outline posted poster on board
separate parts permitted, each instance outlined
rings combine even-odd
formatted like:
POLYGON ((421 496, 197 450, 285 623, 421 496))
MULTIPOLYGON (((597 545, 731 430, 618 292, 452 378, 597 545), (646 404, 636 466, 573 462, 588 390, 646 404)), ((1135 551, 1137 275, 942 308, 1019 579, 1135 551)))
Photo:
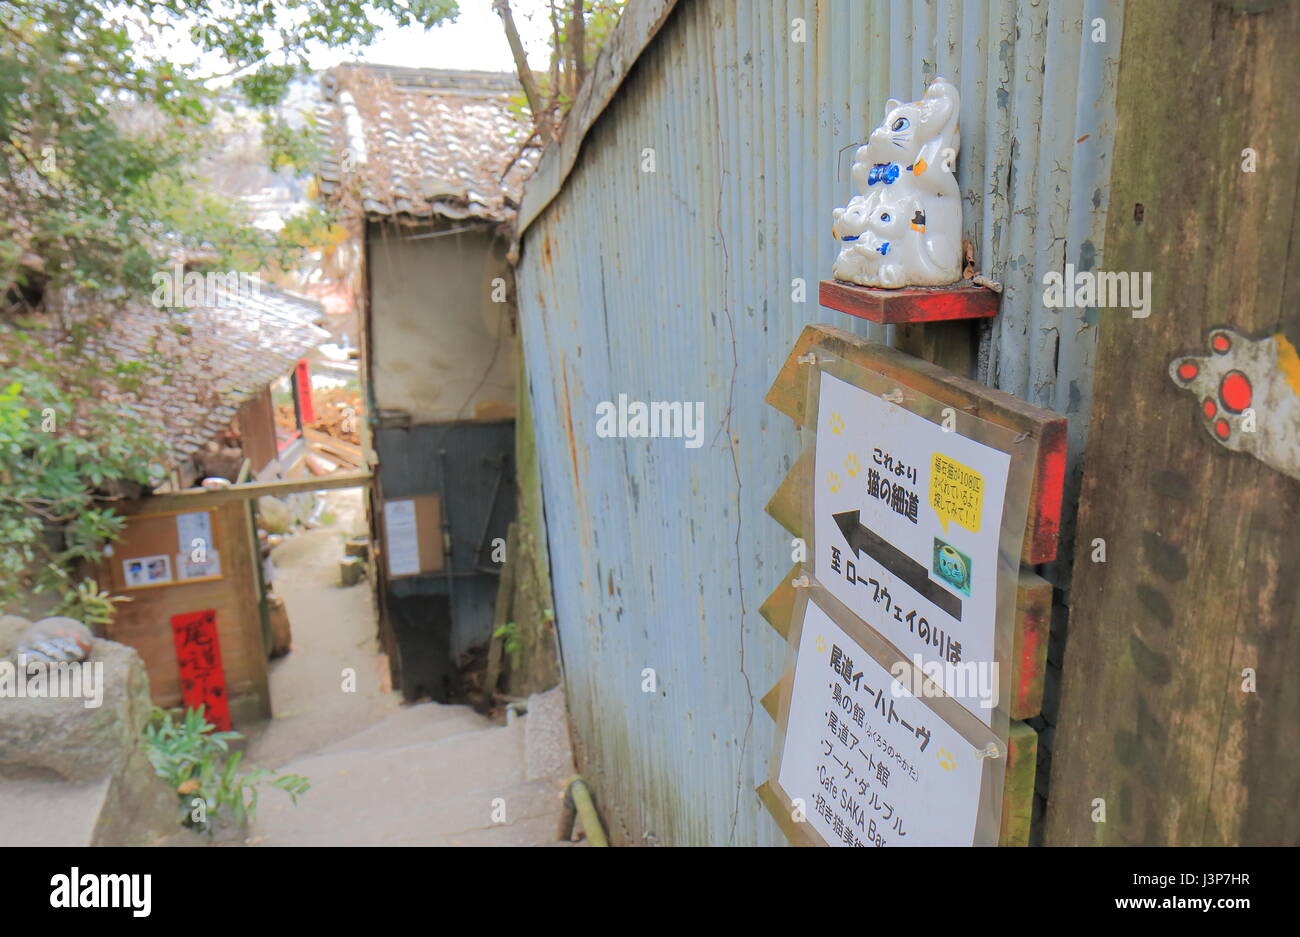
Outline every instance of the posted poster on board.
MULTIPOLYGON (((827 372, 821 373, 812 502, 815 549, 813 575, 855 615, 911 658, 942 665, 985 664, 987 671, 996 659, 998 554, 1004 503, 1011 461, 1007 453, 969 438, 827 372)), ((989 726, 993 709, 976 687, 976 692, 956 695, 989 726)))
POLYGON ((978 748, 898 681, 853 637, 840 627, 814 600, 807 601, 802 618, 776 779, 788 802, 797 805, 805 821, 825 844, 844 846, 970 846, 975 843, 985 769, 978 748))

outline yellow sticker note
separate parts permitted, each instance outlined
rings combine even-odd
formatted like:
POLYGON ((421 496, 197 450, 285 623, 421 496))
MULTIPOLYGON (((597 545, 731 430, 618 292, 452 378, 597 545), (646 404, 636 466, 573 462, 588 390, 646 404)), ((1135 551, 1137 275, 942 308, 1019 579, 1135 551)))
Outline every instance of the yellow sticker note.
POLYGON ((943 531, 947 533, 949 521, 954 521, 971 532, 978 532, 980 528, 983 497, 985 485, 982 475, 977 471, 937 451, 932 457, 930 480, 929 501, 939 518, 943 531))

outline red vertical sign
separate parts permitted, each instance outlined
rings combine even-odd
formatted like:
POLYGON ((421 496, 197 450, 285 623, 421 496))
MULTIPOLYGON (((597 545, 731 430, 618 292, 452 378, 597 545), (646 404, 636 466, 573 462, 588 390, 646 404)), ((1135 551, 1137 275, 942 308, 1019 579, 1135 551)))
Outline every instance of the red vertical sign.
POLYGON ((231 727, 228 697, 217 632, 215 609, 174 615, 171 622, 180 674, 183 701, 189 709, 203 706, 206 719, 221 731, 229 731, 231 727))
POLYGON ((296 389, 298 397, 298 406, 303 428, 315 421, 310 369, 306 358, 299 360, 296 366, 296 389))

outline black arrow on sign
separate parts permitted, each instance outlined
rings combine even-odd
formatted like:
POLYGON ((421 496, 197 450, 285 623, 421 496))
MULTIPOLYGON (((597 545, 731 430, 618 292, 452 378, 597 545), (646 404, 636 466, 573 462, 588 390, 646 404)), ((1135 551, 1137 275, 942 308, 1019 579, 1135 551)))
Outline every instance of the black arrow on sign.
POLYGON ((863 552, 895 576, 910 586, 922 596, 960 622, 962 615, 962 600, 928 577, 927 569, 860 522, 860 511, 854 510, 833 515, 833 518, 856 557, 863 552))

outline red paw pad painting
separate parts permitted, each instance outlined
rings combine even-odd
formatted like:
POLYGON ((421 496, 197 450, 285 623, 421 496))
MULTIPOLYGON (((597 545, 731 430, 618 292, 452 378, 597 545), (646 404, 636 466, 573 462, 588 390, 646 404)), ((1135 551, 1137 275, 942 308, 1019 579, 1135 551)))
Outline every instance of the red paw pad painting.
POLYGON ((1282 333, 1254 340, 1225 327, 1209 332, 1206 356, 1174 358, 1168 370, 1175 384, 1191 392, 1197 401, 1198 421, 1216 442, 1233 451, 1248 453, 1278 471, 1300 480, 1300 358, 1294 344, 1282 333))

